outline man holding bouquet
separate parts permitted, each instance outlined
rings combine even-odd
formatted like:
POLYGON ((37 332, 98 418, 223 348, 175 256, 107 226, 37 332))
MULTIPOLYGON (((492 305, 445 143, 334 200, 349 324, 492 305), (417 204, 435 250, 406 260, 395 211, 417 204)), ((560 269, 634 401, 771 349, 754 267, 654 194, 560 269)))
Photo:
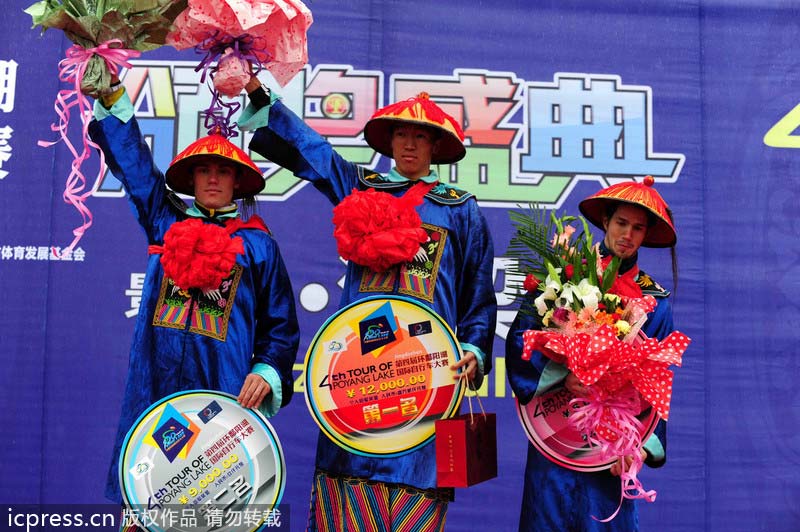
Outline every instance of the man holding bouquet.
MULTIPOLYGON (((648 176, 643 183, 626 182, 603 189, 580 203, 580 210, 587 220, 604 230, 604 237, 599 246, 601 268, 606 268, 615 256, 619 261, 617 277, 609 292, 624 301, 651 295, 656 303, 641 330, 649 338, 664 339, 673 331, 672 312, 668 298, 669 293, 638 268, 637 262, 639 247, 671 247, 674 273, 676 234, 671 214, 665 202, 652 186, 653 180, 648 176)), ((635 457, 629 455, 618 460, 610 469, 597 472, 578 471, 557 465, 529 443, 519 530, 545 532, 638 531, 638 517, 634 501, 625 498, 620 506, 621 485, 618 476, 629 469, 635 457), (599 520, 616 515, 605 523, 599 520)), ((524 350, 523 332, 553 326, 547 315, 542 313, 542 305, 533 282, 511 327, 506 344, 506 359, 509 381, 520 403, 524 405, 543 394, 563 386, 577 397, 587 396, 589 391, 566 365, 555 361, 538 350, 524 350)), ((652 467, 662 466, 666 459, 666 423, 660 419, 654 433, 638 450, 644 463, 652 467)))
POLYGON ((289 402, 293 392, 292 366, 298 349, 299 332, 291 283, 275 240, 259 216, 242 217, 237 199, 245 203, 265 187, 261 172, 248 155, 221 135, 215 133, 198 139, 176 156, 164 175, 158 170, 134 116, 134 108, 123 86, 115 79, 112 91, 95 101, 95 119, 89 125, 89 134, 105 155, 107 165, 124 186, 132 208, 148 240, 150 254, 139 313, 130 354, 130 363, 118 432, 106 488, 107 498, 121 502, 118 459, 127 432, 140 414, 154 402, 176 392, 195 389, 209 389, 234 394, 244 408, 257 408, 269 418, 289 402), (195 197, 191 206, 186 205, 175 192, 195 197))

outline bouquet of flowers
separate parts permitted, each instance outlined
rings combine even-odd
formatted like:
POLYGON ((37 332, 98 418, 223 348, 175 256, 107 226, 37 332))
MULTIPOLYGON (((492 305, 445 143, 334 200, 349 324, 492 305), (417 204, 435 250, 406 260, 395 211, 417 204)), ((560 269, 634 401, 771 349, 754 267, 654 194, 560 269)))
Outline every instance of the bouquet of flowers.
POLYGON ((311 13, 301 0, 188 0, 188 7, 177 16, 174 28, 167 37, 167 43, 179 50, 191 48, 204 55, 195 70, 202 71, 201 82, 208 76, 211 83, 212 101, 204 113, 207 131, 230 138, 238 135, 231 125, 232 116, 240 107, 239 101, 225 102, 219 97, 237 98, 251 78, 253 67, 258 73, 263 67, 269 71, 282 87, 303 68, 307 61, 307 31, 313 20, 311 13))
MULTIPOLYGON (((82 225, 73 230, 74 239, 65 251, 71 251, 92 222, 92 216, 84 201, 93 193, 95 186, 88 187, 80 166, 90 155, 89 146, 96 147, 88 139, 87 130, 91 115, 91 107, 84 93, 96 98, 102 94, 113 91, 111 81, 122 67, 131 67, 129 59, 139 57, 142 51, 151 50, 163 45, 173 20, 186 5, 187 0, 42 0, 31 5, 24 11, 32 17, 34 27, 41 26, 43 31, 50 29, 61 29, 74 44, 66 52, 66 57, 59 64, 59 79, 69 84, 69 89, 60 90, 56 97, 55 108, 59 120, 51 126, 73 155, 74 159, 64 192, 64 201, 73 205, 84 219, 82 225), (67 136, 71 110, 76 106, 82 123, 82 150, 75 147, 67 136)), ((98 181, 105 171, 102 153, 98 181)), ((47 147, 57 143, 40 141, 40 145, 47 147)))
POLYGON ((215 88, 221 93, 232 98, 239 95, 250 77, 249 63, 265 68, 271 72, 282 87, 307 64, 307 46, 306 33, 313 20, 311 13, 301 0, 189 0, 189 5, 177 18, 174 29, 167 38, 169 44, 180 50, 193 48, 206 55, 197 69, 205 69, 214 61, 218 60, 218 64, 210 69, 215 88))
POLYGON ((662 419, 668 420, 673 376, 670 365, 680 366, 683 353, 691 340, 678 331, 661 341, 647 337, 640 331, 657 303, 652 296, 643 295, 631 276, 619 273, 620 260, 615 257, 601 257, 599 243, 594 243, 587 221, 581 217, 548 215, 534 207, 529 213, 511 212, 516 231, 509 247, 509 255, 518 259, 518 274, 524 277, 523 288, 534 296, 533 309, 543 328, 523 332, 523 360, 529 360, 534 350, 563 365, 588 389, 588 395, 573 400, 574 412, 568 420, 591 444, 599 447, 604 458, 633 456, 633 463, 629 470, 622 473, 622 496, 654 500, 655 492, 645 492, 636 476, 642 464, 641 422, 635 417, 650 404, 662 419), (579 222, 580 232, 573 225, 579 222))
POLYGON ((24 10, 32 17, 34 27, 40 26, 44 29, 61 29, 75 45, 68 52, 68 58, 81 51, 88 54, 83 74, 77 81, 84 93, 96 96, 110 87, 111 74, 116 74, 121 63, 117 58, 128 59, 120 55, 108 57, 104 52, 108 49, 126 52, 129 57, 137 57, 139 52, 151 50, 163 45, 173 20, 186 6, 188 0, 40 0, 24 10))

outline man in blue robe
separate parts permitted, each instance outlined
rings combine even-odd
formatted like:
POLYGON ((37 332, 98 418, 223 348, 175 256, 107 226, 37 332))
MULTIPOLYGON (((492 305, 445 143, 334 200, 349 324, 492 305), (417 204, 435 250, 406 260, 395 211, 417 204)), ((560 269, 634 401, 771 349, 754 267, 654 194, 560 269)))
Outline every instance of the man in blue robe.
POLYGON ((106 489, 107 497, 121 503, 117 463, 123 439, 135 420, 149 405, 171 394, 192 389, 212 389, 236 395, 240 404, 271 416, 288 403, 293 393, 292 369, 299 343, 299 333, 291 284, 276 242, 258 215, 242 221, 235 199, 252 197, 263 189, 264 181, 258 168, 243 151, 218 134, 198 139, 174 159, 165 176, 157 169, 136 121, 132 104, 121 86, 95 103, 95 118, 89 129, 92 139, 99 145, 114 176, 122 182, 133 210, 146 235, 151 250, 133 340, 120 422, 106 489), (204 250, 181 263, 164 260, 185 254, 181 243, 171 248, 169 235, 176 236, 180 233, 204 250), (188 207, 172 190, 196 197, 192 207, 188 207), (208 273, 215 268, 224 268, 216 277, 208 273), (164 263, 169 266, 175 278, 166 275, 164 263))
MULTIPOLYGON (((639 247, 670 247, 674 251, 676 236, 671 214, 666 204, 652 186, 652 177, 641 183, 623 183, 603 189, 581 202, 580 210, 588 220, 606 232, 599 248, 603 257, 619 256, 618 282, 625 294, 632 297, 653 296, 657 303, 641 330, 649 337, 662 340, 673 331, 672 310, 668 299, 669 293, 638 268, 637 262, 639 247)), ((638 517, 635 502, 625 498, 618 514, 608 524, 598 521, 613 515, 620 503, 621 485, 618 475, 623 464, 614 464, 610 471, 580 472, 557 465, 540 452, 529 441, 519 530, 527 532, 634 532, 638 530, 638 517)), ((534 350, 529 360, 523 360, 523 332, 542 328, 541 318, 534 304, 534 293, 528 293, 506 337, 506 366, 510 383, 519 402, 526 405, 535 397, 563 386, 578 397, 586 391, 569 369, 534 350)), ((666 461, 666 424, 660 420, 653 435, 643 444, 644 462, 651 467, 660 467, 666 461)), ((631 458, 626 456, 624 467, 630 466, 631 458)))
MULTIPOLYGON (((421 205, 416 208, 429 241, 445 243, 437 246, 420 246, 411 256, 384 269, 380 275, 354 258, 349 259, 341 302, 342 307, 366 297, 384 294, 402 294, 434 309, 455 331, 465 355, 453 368, 466 374, 473 388, 479 386, 484 375, 489 372, 496 318, 496 303, 492 281, 493 247, 487 225, 472 194, 441 182, 431 163, 452 164, 465 156, 461 127, 424 94, 377 111, 365 127, 365 139, 374 150, 394 159, 395 167, 385 176, 344 160, 323 137, 317 134, 253 77, 246 88, 251 102, 239 122, 240 128, 255 130, 250 148, 309 182, 337 206, 356 191, 382 190, 396 198, 424 190, 421 205)), ((431 442, 403 456, 388 458, 361 456, 342 449, 323 434, 319 434, 309 530, 366 530, 372 521, 382 530, 395 530, 409 514, 414 516, 413 530, 440 530, 443 525, 448 501, 452 496, 452 490, 436 488, 435 444, 431 442)))

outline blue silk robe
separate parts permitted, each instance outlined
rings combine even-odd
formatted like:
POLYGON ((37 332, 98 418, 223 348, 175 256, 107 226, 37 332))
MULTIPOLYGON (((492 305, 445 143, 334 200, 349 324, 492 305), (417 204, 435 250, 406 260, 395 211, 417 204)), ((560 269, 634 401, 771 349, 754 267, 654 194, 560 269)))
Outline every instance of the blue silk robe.
MULTIPOLYGON (((484 374, 489 372, 496 317, 496 303, 492 281, 493 247, 487 225, 472 194, 439 183, 416 209, 427 232, 437 232, 446 241, 431 258, 435 271, 429 291, 411 289, 403 283, 404 274, 414 275, 402 265, 390 270, 390 277, 377 279, 368 269, 349 261, 340 307, 364 298, 384 294, 399 294, 416 300, 432 308, 453 328, 462 347, 469 348, 483 356, 484 374)), ((364 190, 372 187, 399 197, 411 186, 409 182, 394 182, 343 159, 329 143, 284 106, 280 101, 276 101, 259 112, 269 112, 267 126, 256 129, 250 148, 311 183, 336 205, 354 189, 364 190)), ((345 476, 406 485, 424 489, 436 488, 435 446, 433 441, 408 454, 391 458, 372 458, 352 454, 339 447, 321 433, 318 439, 316 466, 334 476, 345 476)))
MULTIPOLYGON (((578 472, 556 465, 545 457, 529 441, 519 530, 529 532, 634 532, 638 530, 638 515, 633 501, 626 498, 619 513, 610 523, 602 523, 591 518, 605 519, 614 513, 620 501, 620 479, 606 471, 591 473, 578 472)), ((523 342, 522 334, 525 330, 542 328, 533 302, 535 294, 528 294, 525 298, 508 334, 506 344, 506 363, 509 381, 521 404, 527 404, 538 391, 542 392, 562 383, 545 376, 553 370, 563 378, 566 370, 536 350, 528 362, 521 358, 523 342)), ((673 330, 672 311, 666 292, 641 271, 637 280, 644 294, 655 296, 657 305, 643 328, 643 332, 649 337, 663 339, 673 330)), ((666 456, 666 424, 660 420, 654 434, 646 443, 645 450, 649 453, 645 463, 654 468, 664 464, 666 456)))
MULTIPOLYGON (((292 288, 276 242, 267 231, 256 229, 240 229, 232 234, 243 239, 245 253, 238 256, 232 273, 219 286, 222 301, 205 297, 199 290, 179 291, 164 274, 159 255, 149 256, 139 312, 132 341, 127 382, 123 399, 121 417, 106 489, 108 498, 121 503, 117 466, 120 449, 126 433, 141 413, 154 402, 170 394, 191 389, 211 389, 238 395, 247 374, 260 366, 259 374, 268 375, 274 392, 261 403, 278 402, 265 408, 270 414, 289 402, 293 391, 292 369, 299 343, 299 334, 292 288), (192 312, 185 312, 195 302, 205 319, 194 319, 192 312)), ((147 236, 148 244, 162 244, 164 235, 173 223, 187 218, 186 205, 166 188, 164 177, 155 166, 135 119, 124 122, 113 115, 90 123, 90 135, 104 152, 109 168, 125 187, 132 208, 147 236)))

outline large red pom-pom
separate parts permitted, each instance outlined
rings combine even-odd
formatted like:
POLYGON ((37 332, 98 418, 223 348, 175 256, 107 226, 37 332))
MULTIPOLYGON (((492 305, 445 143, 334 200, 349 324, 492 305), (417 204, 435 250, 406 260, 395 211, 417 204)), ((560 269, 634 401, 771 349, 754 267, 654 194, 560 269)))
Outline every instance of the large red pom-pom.
POLYGON ((369 189, 362 191, 355 190, 334 208, 333 222, 335 226, 334 235, 336 239, 338 252, 344 258, 377 272, 384 271, 394 265, 411 260, 419 250, 421 244, 427 241, 428 236, 421 226, 421 220, 414 207, 422 202, 422 197, 431 187, 420 183, 407 192, 403 197, 397 198, 387 193, 369 189))
POLYGON ((173 224, 164 236, 164 245, 155 250, 162 252, 161 263, 167 276, 179 287, 183 289, 198 288, 204 291, 217 289, 224 278, 228 276, 236 261, 236 255, 245 253, 241 237, 232 238, 224 228, 214 224, 205 223, 199 219, 191 218, 173 224))

